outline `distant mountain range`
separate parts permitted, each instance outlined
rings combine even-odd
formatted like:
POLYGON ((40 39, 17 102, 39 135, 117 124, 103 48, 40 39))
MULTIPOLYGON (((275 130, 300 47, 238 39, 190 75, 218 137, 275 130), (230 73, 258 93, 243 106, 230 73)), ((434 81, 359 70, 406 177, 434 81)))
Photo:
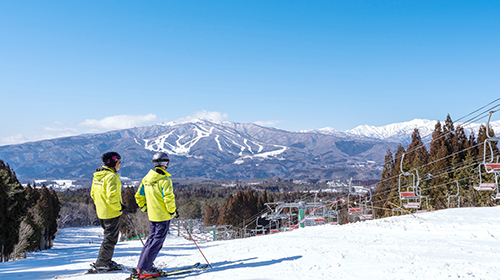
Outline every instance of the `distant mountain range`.
MULTIPOLYGON (((386 125, 378 127, 365 125, 361 125, 345 132, 341 132, 329 127, 321 129, 304 131, 305 132, 313 132, 339 136, 344 135, 372 138, 372 139, 385 140, 389 141, 409 144, 411 141, 411 136, 415 128, 418 128, 420 134, 423 139, 426 138, 430 139, 437 123, 436 121, 421 119, 416 119, 406 122, 386 125)), ((481 124, 469 124, 464 126, 465 131, 468 135, 472 131, 477 134, 478 131, 481 124)), ((500 121, 490 122, 490 124, 495 131, 500 132, 500 121)), ((441 122, 442 126, 445 122, 441 122)), ((459 124, 455 124, 456 128, 459 124)))
MULTIPOLYGON (((298 132, 294 132, 256 125, 230 122, 217 122, 205 120, 198 120, 185 123, 168 123, 159 125, 112 131, 99 134, 90 134, 5 146, 0 146, 0 158, 9 164, 22 182, 44 179, 77 179, 90 180, 95 169, 101 164, 100 157, 105 151, 118 151, 123 157, 122 168, 119 173, 124 177, 140 180, 151 167, 151 156, 158 151, 164 151, 171 156, 171 164, 168 170, 176 179, 230 179, 235 180, 256 178, 279 177, 284 179, 317 178, 329 179, 356 176, 357 179, 379 179, 381 171, 383 159, 388 149, 394 150, 400 141, 408 138, 417 126, 423 135, 433 132, 435 122, 423 120, 415 120, 410 122, 379 127, 361 126, 346 132, 340 132, 330 128, 298 132)), ((495 122, 496 127, 500 127, 500 122, 495 122)))

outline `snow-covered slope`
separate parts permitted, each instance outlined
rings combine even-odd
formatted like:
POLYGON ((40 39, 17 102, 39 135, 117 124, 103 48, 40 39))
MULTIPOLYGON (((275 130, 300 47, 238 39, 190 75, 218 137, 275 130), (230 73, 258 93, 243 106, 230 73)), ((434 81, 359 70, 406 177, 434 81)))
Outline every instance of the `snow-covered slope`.
MULTIPOLYGON (((337 226, 331 225, 308 227, 289 232, 237 240, 200 243, 201 249, 214 268, 195 275, 171 277, 167 279, 344 279, 498 279, 500 252, 500 224, 498 220, 500 207, 450 209, 433 212, 361 222, 337 226)), ((0 279, 51 279, 57 275, 84 272, 95 259, 99 248, 101 228, 71 228, 62 230, 56 239, 54 249, 30 254, 28 259, 14 262, 0 263, 0 279)), ((192 242, 173 235, 169 235, 156 261, 157 266, 175 268, 196 262, 204 262, 203 258, 192 242)), ((129 266, 136 266, 141 248, 139 240, 117 244, 114 260, 129 266)), ((105 275, 80 275, 69 279, 126 279, 127 273, 114 273, 105 275)))

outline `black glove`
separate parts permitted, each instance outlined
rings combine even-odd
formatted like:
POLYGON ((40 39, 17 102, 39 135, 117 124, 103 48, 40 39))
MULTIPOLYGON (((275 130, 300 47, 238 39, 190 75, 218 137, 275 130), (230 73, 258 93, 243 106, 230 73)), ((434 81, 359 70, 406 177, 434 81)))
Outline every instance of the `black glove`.
POLYGON ((127 212, 127 208, 125 204, 122 203, 121 205, 121 209, 122 213, 126 213, 127 212))
POLYGON ((176 211, 174 213, 170 213, 170 215, 174 218, 178 218, 179 216, 179 214, 176 208, 176 211))

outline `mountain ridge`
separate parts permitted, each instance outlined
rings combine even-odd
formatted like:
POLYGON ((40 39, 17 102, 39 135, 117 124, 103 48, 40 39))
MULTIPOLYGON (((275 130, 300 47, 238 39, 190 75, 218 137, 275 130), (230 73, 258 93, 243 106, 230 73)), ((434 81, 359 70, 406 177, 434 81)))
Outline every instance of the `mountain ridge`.
MULTIPOLYGON (((437 120, 418 119, 414 119, 410 121, 390 124, 382 126, 361 125, 347 131, 341 132, 330 127, 314 130, 307 130, 327 134, 338 135, 343 133, 355 137, 365 137, 375 139, 397 142, 408 143, 415 128, 418 128, 422 138, 430 137, 437 123, 437 120)), ((476 124, 474 123, 465 125, 464 129, 467 134, 471 134, 471 131, 477 132, 482 124, 476 124)), ((500 131, 500 120, 491 122, 490 124, 495 131, 500 131)), ((456 123, 455 126, 460 125, 460 123, 456 123)), ((441 121, 442 126, 445 123, 441 121)))
POLYGON ((335 136, 316 133, 293 132, 251 124, 199 120, 180 124, 164 124, 113 131, 97 134, 88 134, 0 147, 0 158, 7 162, 22 180, 49 179, 91 178, 94 170, 101 164, 100 157, 102 153, 112 150, 119 152, 124 160, 120 172, 123 176, 135 179, 141 178, 151 167, 150 161, 153 154, 158 151, 167 152, 171 158, 170 171, 178 178, 227 179, 245 179, 271 177, 294 178, 336 178, 356 174, 371 179, 379 176, 380 168, 361 170, 367 163, 382 158, 387 149, 395 147, 395 143, 376 140, 359 140, 349 136, 335 136))
MULTIPOLYGON (((167 152, 171 158, 171 166, 169 170, 176 178, 221 179, 247 179, 273 177, 288 179, 314 178, 329 179, 346 178, 356 176, 360 179, 380 179, 383 159, 388 149, 395 150, 398 144, 410 138, 414 128, 418 127, 423 136, 432 134, 436 121, 418 119, 408 122, 388 125, 383 127, 361 126, 346 132, 341 132, 332 128, 295 132, 249 123, 223 122, 199 119, 189 122, 176 123, 172 122, 143 127, 117 130, 96 134, 85 134, 13 145, 0 146, 0 158, 8 163, 22 181, 31 181, 37 179, 91 179, 93 171, 101 164, 100 159, 102 153, 112 150, 122 153, 123 161, 121 173, 125 178, 140 179, 151 167, 150 161, 153 154, 158 151, 167 152)), ((493 128, 500 127, 500 121, 492 122, 493 128)), ((472 129, 480 125, 470 125, 472 129)))

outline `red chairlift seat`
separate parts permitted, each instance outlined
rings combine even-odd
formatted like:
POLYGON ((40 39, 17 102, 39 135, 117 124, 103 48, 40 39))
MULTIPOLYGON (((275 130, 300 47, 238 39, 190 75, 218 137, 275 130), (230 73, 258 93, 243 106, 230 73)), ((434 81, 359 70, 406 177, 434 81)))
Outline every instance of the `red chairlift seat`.
POLYGON ((349 208, 349 212, 356 212, 360 213, 361 212, 361 208, 349 208))
POLYGON ((486 169, 487 171, 494 172, 500 172, 500 163, 485 163, 486 169))
POLYGON ((405 209, 406 208, 413 208, 417 209, 420 208, 420 202, 410 202, 406 204, 404 204, 405 209))
POLYGON ((409 199, 414 198, 418 198, 418 197, 415 192, 400 192, 400 196, 403 198, 409 199))
POLYGON ((474 186, 473 188, 478 191, 491 191, 496 189, 496 184, 494 183, 482 183, 477 186, 474 186))

